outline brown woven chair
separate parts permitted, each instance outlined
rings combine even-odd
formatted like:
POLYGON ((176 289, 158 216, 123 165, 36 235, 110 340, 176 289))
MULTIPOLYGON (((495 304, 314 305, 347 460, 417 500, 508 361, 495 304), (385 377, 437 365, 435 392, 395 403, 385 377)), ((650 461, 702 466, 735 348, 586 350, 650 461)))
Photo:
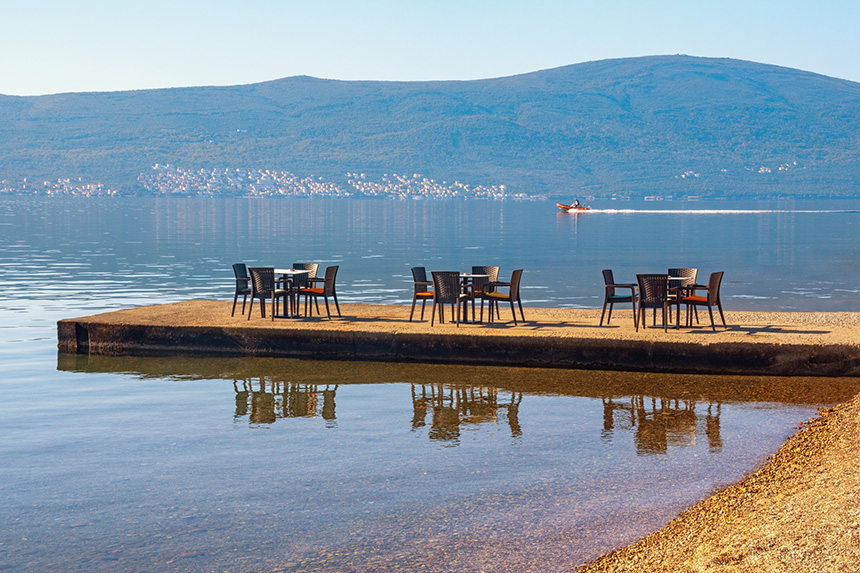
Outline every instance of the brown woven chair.
POLYGON ((493 322, 493 307, 495 306, 497 316, 498 314, 498 303, 501 301, 509 301, 515 326, 517 323, 514 301, 518 304, 523 323, 525 320, 520 295, 520 286, 523 269, 513 270, 510 282, 501 282, 497 281, 491 284, 494 288, 503 287, 508 287, 509 293, 504 293, 497 290, 488 291, 486 286, 484 294, 489 303, 489 321, 493 322))
POLYGON ((664 331, 667 331, 667 315, 669 303, 668 298, 668 274, 637 274, 637 281, 639 288, 639 303, 640 323, 645 324, 645 311, 649 308, 653 309, 653 324, 656 325, 656 309, 661 308, 663 312, 663 321, 664 331))
POLYGON ((608 304, 609 308, 609 312, 606 318, 607 325, 609 325, 614 304, 621 303, 631 303, 633 308, 634 327, 638 332, 638 318, 636 304, 638 299, 635 283, 615 283, 613 271, 605 268, 602 272, 605 285, 605 296, 600 321, 600 326, 602 326, 605 312, 608 304), (616 289, 629 289, 631 294, 617 294, 616 289))
POLYGON ((479 298, 481 307, 480 321, 483 322, 483 304, 486 299, 485 292, 491 292, 496 289, 494 283, 498 282, 498 278, 500 267, 496 266, 471 266, 471 274, 476 275, 487 275, 487 278, 472 278, 470 282, 469 289, 466 294, 470 295, 472 306, 472 318, 474 321, 475 313, 475 300, 479 298))
POLYGON ((411 270, 413 278, 413 288, 414 288, 412 305, 409 320, 411 322, 413 318, 416 302, 422 300, 421 317, 423 321, 425 307, 428 300, 433 300, 434 294, 429 288, 433 283, 427 280, 426 271, 425 267, 413 267, 411 270))
POLYGON ((232 265, 236 283, 234 298, 231 314, 231 316, 235 316, 235 310, 239 294, 243 296, 242 314, 244 315, 246 303, 249 295, 251 294, 250 279, 246 265, 243 263, 237 263, 232 265))
POLYGON ((331 319, 330 309, 328 299, 332 297, 335 304, 338 316, 341 316, 336 292, 335 281, 339 266, 329 266, 326 269, 323 281, 323 287, 313 287, 303 288, 299 290, 299 294, 305 296, 305 315, 310 317, 309 308, 312 312, 313 307, 309 303, 311 298, 313 298, 319 313, 318 298, 323 296, 328 318, 331 319))
MULTIPOLYGON (((324 283, 324 279, 317 277, 319 267, 319 263, 293 263, 291 268, 298 270, 307 270, 309 271, 307 275, 297 275, 293 277, 292 289, 297 293, 304 288, 316 287, 318 283, 324 283)), ((315 299, 317 313, 319 313, 318 299, 315 299)))
POLYGON ((283 299, 286 306, 288 298, 288 291, 276 287, 274 268, 270 267, 252 267, 248 269, 250 275, 251 285, 251 303, 249 310, 248 319, 250 319, 255 298, 260 301, 261 316, 265 319, 265 301, 270 298, 272 302, 272 309, 271 316, 273 321, 278 309, 278 300, 283 299))
POLYGON ((444 323, 444 305, 448 304, 452 304, 452 319, 456 321, 458 328, 460 323, 460 308, 462 303, 468 300, 468 295, 461 293, 459 271, 432 271, 433 284, 434 290, 433 303, 431 311, 431 326, 434 325, 437 306, 438 304, 439 311, 440 323, 444 323), (454 317, 456 308, 456 320, 454 317))
POLYGON ((698 306, 707 306, 710 316, 712 328, 715 332, 715 323, 713 313, 713 307, 717 306, 724 327, 727 327, 721 304, 720 295, 720 288, 724 272, 715 272, 710 275, 708 284, 706 287, 702 285, 693 285, 691 288, 695 290, 700 290, 704 289, 708 291, 705 296, 699 296, 695 295, 687 296, 681 299, 681 303, 687 305, 687 322, 688 326, 692 326, 692 317, 690 311, 695 309, 698 306))
POLYGON ((669 319, 671 322, 672 316, 672 306, 678 303, 679 299, 690 294, 688 288, 696 284, 698 269, 694 268, 668 268, 668 277, 682 279, 684 280, 669 280, 669 292, 668 296, 670 305, 669 308, 669 319))

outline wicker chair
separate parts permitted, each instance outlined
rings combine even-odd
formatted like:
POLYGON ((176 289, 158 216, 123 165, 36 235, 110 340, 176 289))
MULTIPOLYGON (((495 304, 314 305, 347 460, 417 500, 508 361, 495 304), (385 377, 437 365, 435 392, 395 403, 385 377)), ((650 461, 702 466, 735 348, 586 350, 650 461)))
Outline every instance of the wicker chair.
POLYGON ((672 317, 672 305, 677 304, 679 300, 688 294, 687 289, 696 284, 698 269, 694 268, 670 268, 667 275, 671 278, 678 278, 684 280, 671 280, 669 283, 669 292, 668 296, 670 305, 669 308, 669 316, 670 322, 672 317))
POLYGON ((251 293, 250 282, 250 277, 248 274, 247 266, 243 263, 237 263, 232 265, 235 278, 235 291, 233 304, 231 313, 231 317, 235 315, 235 310, 239 294, 243 296, 242 316, 244 315, 246 302, 248 297, 251 293))
POLYGON ((307 270, 309 271, 307 275, 297 275, 294 279, 294 284, 299 288, 304 288, 309 286, 309 285, 317 280, 317 275, 319 267, 319 263, 293 263, 291 268, 298 270, 307 270))
POLYGON ((429 300, 433 300, 434 294, 429 288, 434 282, 427 280, 426 271, 425 267, 413 267, 411 270, 413 278, 413 288, 414 288, 412 305, 409 320, 411 322, 413 318, 416 302, 422 300, 421 316, 421 320, 423 320, 426 303, 429 300))
POLYGON ((717 306, 724 327, 727 327, 721 304, 720 293, 721 282, 725 272, 715 272, 710 275, 707 287, 700 285, 694 285, 690 288, 697 290, 707 289, 706 296, 699 296, 695 295, 687 296, 681 299, 681 303, 687 305, 687 322, 688 326, 692 326, 692 317, 690 311, 695 309, 698 306, 707 306, 710 316, 712 328, 715 332, 715 323, 713 313, 713 307, 717 306))
POLYGON ((645 326, 645 310, 649 308, 653 309, 653 322, 656 326, 656 310, 662 307, 663 315, 663 321, 664 331, 667 331, 667 315, 669 303, 668 296, 668 274, 637 274, 637 281, 639 288, 639 304, 640 322, 645 326))
POLYGON ((272 302, 272 321, 277 313, 279 299, 283 299, 286 306, 288 299, 288 291, 276 287, 274 268, 270 267, 252 267, 247 269, 250 273, 251 285, 251 304, 249 308, 248 320, 251 317, 254 300, 258 299, 260 302, 261 316, 265 319, 265 301, 270 298, 272 302))
POLYGON ((328 299, 332 296, 339 318, 341 315, 337 298, 335 284, 336 277, 339 266, 329 266, 326 269, 323 281, 323 287, 313 287, 303 288, 299 290, 299 294, 305 296, 305 315, 310 317, 309 310, 313 310, 309 303, 312 297, 316 303, 318 309, 318 298, 323 296, 328 318, 331 319, 330 309, 328 299))
POLYGON ((454 319, 455 308, 456 310, 456 321, 458 328, 460 323, 460 307, 462 303, 468 300, 468 294, 461 293, 459 271, 431 271, 434 289, 433 303, 431 311, 431 326, 434 326, 437 304, 439 308, 440 323, 444 323, 444 304, 452 304, 452 319, 454 319))
MULTIPOLYGON (((293 279, 292 288, 296 294, 302 289, 316 286, 317 283, 324 282, 324 279, 318 278, 317 275, 319 267, 319 263, 293 263, 291 268, 298 270, 307 270, 309 271, 307 275, 296 275, 293 279)), ((319 315, 318 299, 315 299, 317 312, 319 315)))
POLYGON ((633 308, 634 327, 638 333, 638 318, 636 305, 638 298, 636 291, 636 284, 632 283, 615 283, 613 271, 605 268, 602 272, 605 285, 605 296, 600 321, 600 326, 602 326, 605 312, 608 304, 609 308, 609 312, 606 318, 607 325, 609 325, 614 304, 621 303, 631 303, 633 308), (630 295, 620 295, 616 293, 616 289, 630 289, 630 295))
POLYGON ((495 283, 498 282, 498 278, 500 267, 496 266, 471 266, 471 274, 476 275, 487 275, 487 278, 479 277, 473 277, 466 292, 470 297, 472 305, 472 315, 473 321, 475 316, 475 300, 480 299, 481 323, 483 320, 483 307, 485 298, 485 292, 492 292, 495 288, 495 283))
POLYGON ((493 322, 493 308, 495 305, 497 316, 498 314, 498 305, 499 301, 508 301, 510 304, 515 325, 517 325, 516 313, 514 305, 515 300, 518 305, 523 323, 525 320, 520 295, 520 286, 523 269, 513 270, 510 282, 496 282, 492 283, 491 287, 508 287, 509 293, 503 293, 497 290, 490 291, 485 287, 484 295, 487 299, 489 303, 489 321, 493 322))

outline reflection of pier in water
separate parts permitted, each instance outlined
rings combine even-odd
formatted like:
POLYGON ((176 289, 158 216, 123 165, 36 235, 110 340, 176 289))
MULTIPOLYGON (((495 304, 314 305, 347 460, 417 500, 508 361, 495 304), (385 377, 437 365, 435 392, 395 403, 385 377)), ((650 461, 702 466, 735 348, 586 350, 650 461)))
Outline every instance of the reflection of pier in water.
POLYGON ((721 404, 708 403, 704 416, 696 412, 696 401, 657 398, 635 395, 623 400, 603 398, 604 417, 602 436, 607 440, 611 439, 616 429, 633 432, 637 453, 641 455, 654 454, 665 454, 670 446, 681 447, 696 445, 698 438, 702 436, 706 437, 710 452, 718 452, 723 446, 720 427, 721 404))
POLYGON ((247 418, 251 424, 273 424, 278 418, 322 417, 328 427, 336 427, 335 400, 336 385, 321 386, 313 384, 293 383, 261 377, 257 379, 234 380, 235 400, 235 419, 247 418))
POLYGON ((459 441, 461 428, 465 426, 505 422, 509 426, 512 437, 520 437, 522 433, 518 417, 518 410, 523 394, 519 392, 505 392, 493 387, 464 385, 438 384, 411 384, 413 408, 412 430, 427 426, 427 414, 430 413, 429 439, 455 443, 459 441))

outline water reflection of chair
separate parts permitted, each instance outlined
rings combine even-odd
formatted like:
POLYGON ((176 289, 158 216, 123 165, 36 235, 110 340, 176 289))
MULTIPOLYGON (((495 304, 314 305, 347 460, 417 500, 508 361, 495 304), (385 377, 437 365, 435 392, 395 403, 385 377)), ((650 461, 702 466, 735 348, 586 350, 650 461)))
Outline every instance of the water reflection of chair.
POLYGON ((232 265, 235 278, 235 291, 233 304, 231 313, 231 317, 235 315, 235 310, 238 298, 241 294, 243 298, 242 314, 244 315, 246 302, 248 297, 251 293, 250 282, 250 276, 248 275, 247 266, 243 263, 237 263, 232 265))
POLYGON ((473 426, 491 423, 497 424, 501 421, 506 421, 513 437, 519 437, 523 434, 518 418, 518 409, 522 399, 522 393, 511 393, 509 402, 501 401, 497 388, 478 386, 457 386, 442 384, 412 384, 413 411, 412 430, 427 426, 427 414, 431 416, 428 436, 430 440, 457 443, 463 426, 473 426))
POLYGON ((418 300, 422 300, 421 315, 421 320, 423 321, 425 307, 428 300, 433 300, 434 294, 429 288, 433 283, 427 280, 426 271, 425 267, 413 267, 411 270, 413 278, 413 297, 409 320, 411 322, 414 314, 415 306, 418 300))
POLYGON ((637 274, 637 281, 639 288, 639 303, 640 323, 645 325, 645 311, 649 308, 653 309, 653 322, 656 326, 656 309, 661 308, 663 312, 663 322, 664 332, 667 328, 668 294, 668 274, 637 274))
POLYGON ((609 440, 617 429, 632 433, 637 453, 643 455, 666 454, 670 447, 683 447, 695 445, 703 427, 711 453, 719 450, 722 446, 720 431, 720 404, 716 405, 714 414, 713 404, 709 404, 703 423, 696 411, 696 402, 687 400, 669 399, 635 395, 630 397, 628 402, 607 398, 602 399, 604 408, 602 438, 609 440), (615 413, 621 413, 620 419, 615 413))
POLYGON ((293 418, 322 416, 329 428, 336 425, 335 395, 338 385, 328 386, 321 390, 317 385, 283 382, 261 377, 256 384, 251 380, 241 380, 241 388, 234 379, 235 401, 235 418, 247 417, 251 424, 270 424, 281 418, 293 418))

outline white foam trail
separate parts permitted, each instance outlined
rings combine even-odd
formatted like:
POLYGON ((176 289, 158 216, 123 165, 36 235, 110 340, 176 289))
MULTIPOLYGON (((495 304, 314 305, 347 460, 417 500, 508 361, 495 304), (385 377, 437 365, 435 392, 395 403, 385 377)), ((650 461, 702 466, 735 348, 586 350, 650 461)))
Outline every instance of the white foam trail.
POLYGON ((860 213, 860 211, 854 210, 767 210, 745 209, 634 209, 591 209, 587 211, 580 211, 580 213, 628 214, 692 214, 703 215, 748 214, 764 214, 783 213, 787 214, 806 213, 860 213))

